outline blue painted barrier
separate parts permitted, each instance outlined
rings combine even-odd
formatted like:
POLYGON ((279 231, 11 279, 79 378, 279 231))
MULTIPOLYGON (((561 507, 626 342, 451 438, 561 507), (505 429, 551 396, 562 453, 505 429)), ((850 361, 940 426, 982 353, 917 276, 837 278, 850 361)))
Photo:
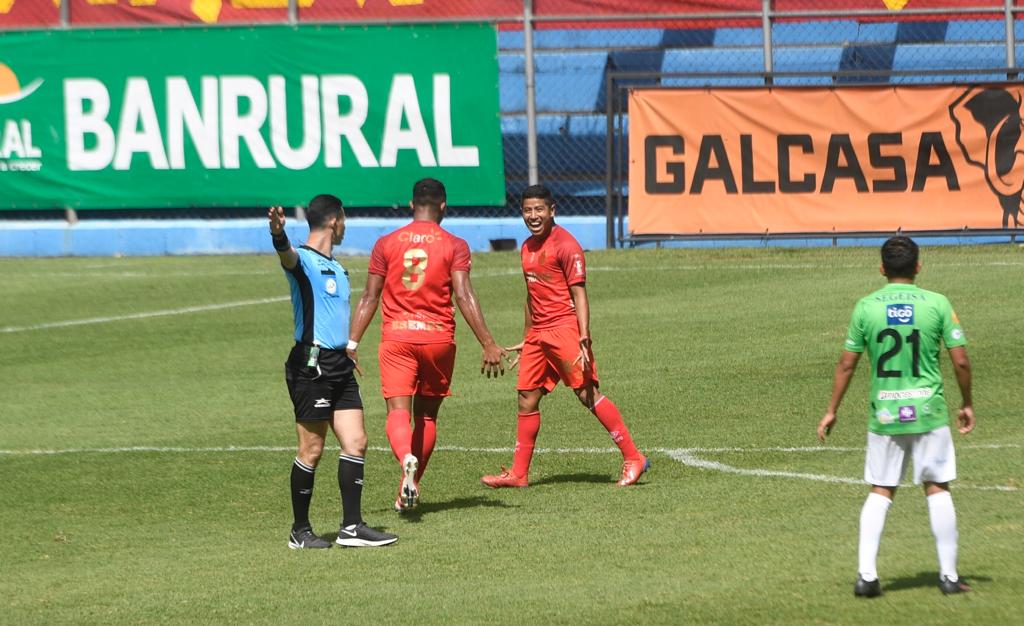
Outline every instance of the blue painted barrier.
MULTIPOLYGON (((234 254, 272 254, 265 219, 241 219, 236 220, 92 220, 72 224, 62 221, 0 221, 0 257, 116 256, 211 255, 234 254)), ((519 218, 449 218, 442 223, 446 229, 465 239, 474 253, 492 250, 491 240, 513 239, 517 250, 529 233, 519 218)), ((831 237, 824 236, 801 239, 767 239, 752 237, 748 239, 701 239, 636 244, 636 248, 820 247, 833 245, 831 237)), ((368 255, 379 237, 407 223, 405 219, 351 218, 347 221, 345 239, 335 253, 349 256, 368 255)), ((605 249, 606 223, 604 217, 590 216, 559 217, 557 222, 570 231, 586 250, 605 249)), ((927 245, 962 245, 1016 242, 1010 235, 983 236, 963 234, 926 238, 927 245)), ((886 237, 867 237, 841 238, 835 242, 840 246, 878 246, 886 237)), ((292 219, 287 227, 290 239, 295 243, 304 241, 308 232, 307 226, 292 219)))
MULTIPOLYGON (((70 224, 64 221, 0 221, 0 257, 115 256, 210 255, 272 253, 266 219, 239 219, 235 220, 91 220, 70 224)), ((491 251, 491 239, 515 239, 517 248, 529 234, 520 218, 449 218, 442 223, 446 229, 465 239, 473 251, 491 251)), ((407 223, 405 219, 351 218, 347 221, 345 239, 335 252, 344 255, 368 255, 377 238, 407 223)), ((563 217, 556 221, 575 235, 585 249, 605 248, 606 224, 604 217, 563 217)), ((304 241, 308 233, 307 225, 290 220, 286 228, 293 243, 304 241)))

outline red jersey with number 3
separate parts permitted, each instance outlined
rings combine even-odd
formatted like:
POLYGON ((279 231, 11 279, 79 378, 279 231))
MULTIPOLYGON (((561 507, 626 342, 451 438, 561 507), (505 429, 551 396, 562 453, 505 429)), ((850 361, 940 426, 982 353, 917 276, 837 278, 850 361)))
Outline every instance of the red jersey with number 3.
POLYGON ((564 326, 578 327, 575 309, 568 287, 586 282, 586 270, 583 250, 575 238, 563 228, 555 224, 546 238, 540 239, 533 235, 525 241, 521 250, 522 265, 527 285, 532 324, 532 328, 541 330, 564 326))
POLYGON ((452 273, 456 271, 470 271, 471 257, 468 245, 464 240, 451 234, 432 221, 415 221, 379 239, 372 250, 368 272, 384 277, 382 301, 382 338, 386 340, 421 344, 454 342, 455 319, 452 301, 452 273))

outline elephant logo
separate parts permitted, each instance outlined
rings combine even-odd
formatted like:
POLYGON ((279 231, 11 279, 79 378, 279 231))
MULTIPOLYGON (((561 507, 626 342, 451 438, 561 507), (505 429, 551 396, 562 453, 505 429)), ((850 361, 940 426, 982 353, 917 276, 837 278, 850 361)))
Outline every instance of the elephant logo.
POLYGON ((1015 228, 1019 228, 1024 188, 1024 152, 1021 148, 1022 132, 1022 101, 1019 94, 1015 96, 1005 89, 993 87, 970 87, 948 109, 956 130, 956 140, 967 162, 971 165, 982 169, 987 185, 997 197, 1003 211, 1002 227, 1009 227, 1011 217, 1015 228))

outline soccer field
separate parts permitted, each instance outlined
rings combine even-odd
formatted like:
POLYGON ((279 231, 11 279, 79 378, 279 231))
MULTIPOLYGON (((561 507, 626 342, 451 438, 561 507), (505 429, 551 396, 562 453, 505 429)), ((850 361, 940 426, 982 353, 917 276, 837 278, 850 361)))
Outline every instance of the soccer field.
MULTIPOLYGON (((960 478, 953 487, 960 529, 960 570, 975 592, 947 598, 938 591, 936 555, 920 488, 903 489, 889 515, 878 563, 885 596, 855 600, 857 525, 867 487, 861 484, 868 373, 862 362, 827 445, 814 437, 854 301, 882 285, 877 248, 599 251, 587 254, 594 344, 603 390, 614 400, 653 467, 635 488, 615 488, 621 459, 601 425, 562 387, 546 400, 529 489, 489 491, 478 479, 511 462, 516 410, 514 375, 491 381, 479 375, 480 349, 460 316, 454 394, 442 408, 437 449, 423 482, 421 507, 406 517, 392 512, 399 468, 387 447, 376 359, 379 315, 360 348, 366 375, 361 379, 369 439, 363 507, 368 522, 402 537, 394 547, 293 552, 286 547, 291 518, 287 476, 294 454, 294 425, 282 373, 292 328, 288 289, 275 257, 101 258, 0 261, 0 528, 0 623, 435 623, 1024 624, 1024 423, 1021 407, 1023 250, 1016 246, 926 247, 919 284, 948 295, 965 327, 975 374, 976 432, 956 439, 960 478)), ((515 252, 475 255, 473 279, 489 325, 500 343, 513 344, 521 338, 525 288, 515 252)), ((321 464, 310 515, 317 533, 334 536, 339 520, 335 453, 327 452, 321 464)), ((357 293, 366 279, 366 258, 342 258, 357 293)), ((960 401, 948 357, 942 356, 949 403, 960 401)))

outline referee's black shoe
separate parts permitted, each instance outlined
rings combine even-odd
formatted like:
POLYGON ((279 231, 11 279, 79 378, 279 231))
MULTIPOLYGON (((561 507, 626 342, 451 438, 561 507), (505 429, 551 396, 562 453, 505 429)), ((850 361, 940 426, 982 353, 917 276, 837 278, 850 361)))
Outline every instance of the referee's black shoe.
POLYGON ((291 549, 329 549, 333 544, 317 536, 310 527, 305 527, 298 529, 293 529, 290 534, 288 546, 291 549))
POLYGON ((946 576, 941 576, 940 578, 939 585, 942 592, 947 595, 967 592, 971 591, 970 586, 962 579, 955 580, 955 581, 946 576))
POLYGON ((854 593, 855 597, 876 597, 882 595, 880 581, 877 579, 870 581, 866 581, 859 575, 855 584, 854 593))
POLYGON ((362 522, 358 524, 340 527, 336 541, 338 545, 346 547, 377 547, 392 544, 398 540, 398 536, 393 534, 387 533, 371 528, 362 522))

